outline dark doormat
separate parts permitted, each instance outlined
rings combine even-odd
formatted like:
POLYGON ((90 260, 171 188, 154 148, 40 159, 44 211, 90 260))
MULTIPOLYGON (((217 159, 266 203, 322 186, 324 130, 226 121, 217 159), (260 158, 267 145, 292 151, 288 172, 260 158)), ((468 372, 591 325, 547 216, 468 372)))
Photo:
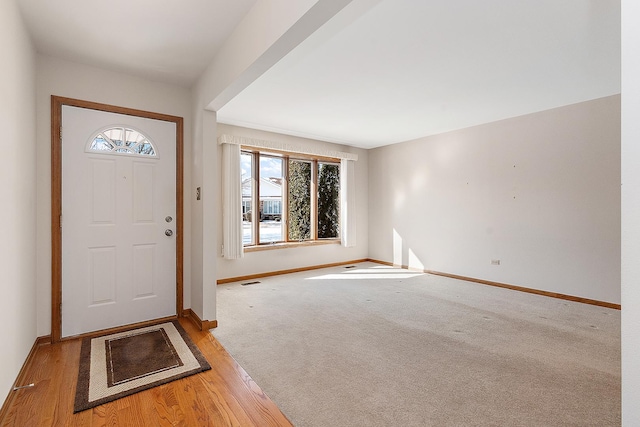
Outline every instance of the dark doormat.
POLYGON ((74 409, 74 413, 88 409, 169 382, 211 369, 210 365, 177 321, 165 323, 104 336, 84 339, 82 343, 74 409))

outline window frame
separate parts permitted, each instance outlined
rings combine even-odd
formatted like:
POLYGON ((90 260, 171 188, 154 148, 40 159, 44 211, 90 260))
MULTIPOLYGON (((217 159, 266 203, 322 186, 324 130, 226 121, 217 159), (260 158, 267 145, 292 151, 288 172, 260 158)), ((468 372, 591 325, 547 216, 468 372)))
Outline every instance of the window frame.
MULTIPOLYGON (((252 156, 251 180, 252 184, 251 199, 252 212, 259 211, 260 200, 260 156, 281 158, 283 168, 281 214, 283 240, 275 242, 260 242, 260 216, 251 215, 251 242, 243 245, 245 252, 291 247, 330 244, 341 244, 342 219, 340 213, 340 205, 338 210, 339 232, 336 238, 318 238, 318 164, 323 163, 335 165, 340 169, 341 160, 337 158, 303 154, 241 145, 241 155, 248 154, 252 156), (289 160, 311 162, 311 187, 310 191, 311 201, 310 213, 311 229, 311 238, 306 240, 290 240, 289 235, 289 160)), ((343 177, 339 176, 339 184, 343 177)))

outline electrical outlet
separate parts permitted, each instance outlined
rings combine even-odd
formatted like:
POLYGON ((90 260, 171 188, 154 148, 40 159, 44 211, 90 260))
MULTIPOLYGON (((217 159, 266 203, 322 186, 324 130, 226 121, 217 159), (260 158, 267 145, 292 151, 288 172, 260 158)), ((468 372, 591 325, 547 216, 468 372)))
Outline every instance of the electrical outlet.
POLYGON ((491 261, 491 265, 500 265, 500 260, 498 259, 492 259, 491 261))

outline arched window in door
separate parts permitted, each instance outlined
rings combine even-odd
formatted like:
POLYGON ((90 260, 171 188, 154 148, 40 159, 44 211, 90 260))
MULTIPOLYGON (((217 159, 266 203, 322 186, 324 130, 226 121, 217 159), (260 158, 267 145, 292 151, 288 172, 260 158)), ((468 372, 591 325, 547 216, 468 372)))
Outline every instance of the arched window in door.
POLYGON ((99 152, 115 154, 123 154, 149 156, 157 157, 157 151, 150 139, 139 131, 125 127, 114 126, 99 132, 91 139, 87 147, 87 151, 94 152, 99 152))

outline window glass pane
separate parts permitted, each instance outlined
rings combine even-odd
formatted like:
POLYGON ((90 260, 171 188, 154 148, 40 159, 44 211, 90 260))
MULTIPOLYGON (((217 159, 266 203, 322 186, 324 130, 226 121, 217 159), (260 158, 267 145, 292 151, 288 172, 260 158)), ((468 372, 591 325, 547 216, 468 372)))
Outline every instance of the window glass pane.
POLYGON ((289 240, 307 240, 311 238, 311 163, 307 161, 293 160, 289 160, 288 197, 288 236, 289 240))
POLYGON ((141 134, 137 131, 130 129, 125 129, 126 140, 125 144, 129 147, 133 146, 140 142, 144 141, 146 138, 141 134))
POLYGON ((122 146, 123 144, 123 129, 121 128, 111 128, 113 129, 109 129, 104 132, 105 136, 111 140, 114 144, 118 146, 122 146))
POLYGON ((339 237, 339 204, 340 200, 339 187, 339 165, 319 162, 318 165, 318 238, 335 238, 339 237))
POLYGON ((149 156, 156 156, 155 150, 151 142, 143 135, 137 131, 126 128, 110 128, 98 134, 92 141, 89 150, 93 151, 114 153, 131 154, 135 154, 149 156))
POLYGON ((143 141, 134 146, 132 150, 136 153, 139 154, 146 155, 155 156, 155 152, 152 145, 147 141, 143 141))
POLYGON ((110 151, 114 148, 108 140, 106 140, 104 136, 100 134, 98 134, 94 139, 92 143, 90 148, 91 150, 100 151, 110 151))
POLYGON ((242 204, 243 226, 243 245, 249 245, 254 244, 252 221, 252 207, 253 179, 252 154, 243 152, 241 155, 241 171, 242 193, 242 204))
POLYGON ((283 159, 275 157, 265 156, 260 155, 260 180, 259 189, 260 195, 259 199, 260 211, 260 225, 259 229, 260 243, 277 242, 284 240, 282 216, 283 184, 283 159))

